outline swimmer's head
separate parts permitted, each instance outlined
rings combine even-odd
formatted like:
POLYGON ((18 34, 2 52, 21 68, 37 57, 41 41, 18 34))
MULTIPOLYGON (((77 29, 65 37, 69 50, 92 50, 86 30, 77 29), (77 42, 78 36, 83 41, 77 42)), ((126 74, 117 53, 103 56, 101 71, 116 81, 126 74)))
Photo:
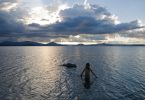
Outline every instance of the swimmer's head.
POLYGON ((90 64, 88 63, 86 63, 86 68, 89 69, 90 69, 90 64))

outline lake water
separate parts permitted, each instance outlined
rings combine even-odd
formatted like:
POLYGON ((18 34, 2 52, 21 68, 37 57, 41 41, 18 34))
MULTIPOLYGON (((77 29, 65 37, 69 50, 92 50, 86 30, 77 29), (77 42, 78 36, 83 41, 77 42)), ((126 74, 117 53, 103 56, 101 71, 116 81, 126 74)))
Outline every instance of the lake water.
POLYGON ((60 47, 0 47, 0 100, 73 100, 77 99, 82 100, 110 100, 114 99, 121 100, 140 100, 145 99, 145 47, 137 46, 77 46, 64 46, 60 47), (83 83, 85 82, 80 78, 80 74, 84 67, 87 62, 89 62, 92 69, 98 77, 97 79, 92 76, 91 79, 92 84, 90 89, 85 89, 83 83), (73 63, 77 64, 78 68, 71 68, 71 69, 61 66, 59 66, 64 63, 73 63))

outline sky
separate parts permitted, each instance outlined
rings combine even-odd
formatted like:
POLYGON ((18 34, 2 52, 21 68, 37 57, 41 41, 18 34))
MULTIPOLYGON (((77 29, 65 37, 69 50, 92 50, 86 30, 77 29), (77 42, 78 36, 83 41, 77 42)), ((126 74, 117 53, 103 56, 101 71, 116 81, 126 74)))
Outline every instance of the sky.
POLYGON ((124 44, 145 44, 145 15, 143 11, 145 8, 144 3, 145 5, 145 0, 88 0, 0 0, 0 42, 7 41, 32 41, 44 43, 50 42, 67 43, 65 44, 74 43, 94 44, 99 43, 111 43, 115 44, 119 43, 124 44))

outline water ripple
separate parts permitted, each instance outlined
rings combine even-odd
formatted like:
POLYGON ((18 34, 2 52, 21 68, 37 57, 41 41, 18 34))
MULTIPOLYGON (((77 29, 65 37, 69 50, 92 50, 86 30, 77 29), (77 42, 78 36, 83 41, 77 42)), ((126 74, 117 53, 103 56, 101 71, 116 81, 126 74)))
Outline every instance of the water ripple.
POLYGON ((69 46, 71 47, 0 47, 0 100, 78 100, 76 99, 85 100, 133 100, 141 100, 145 99, 145 56, 144 51, 145 53, 145 47, 135 47, 137 48, 129 47, 112 47, 106 46, 89 47, 85 46, 81 47, 69 46), (90 62, 91 67, 98 77, 97 79, 92 76, 91 79, 92 84, 90 89, 85 89, 83 85, 84 81, 81 80, 80 75, 84 67, 86 62, 90 62), (79 67, 72 69, 66 68, 62 66, 58 66, 64 63, 75 63, 79 67))

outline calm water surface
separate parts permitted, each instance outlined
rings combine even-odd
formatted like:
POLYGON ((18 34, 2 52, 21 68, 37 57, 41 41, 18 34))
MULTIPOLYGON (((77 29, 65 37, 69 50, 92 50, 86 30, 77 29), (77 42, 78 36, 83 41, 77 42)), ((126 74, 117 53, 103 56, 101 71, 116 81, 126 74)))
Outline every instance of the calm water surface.
POLYGON ((136 100, 145 99, 145 47, 135 47, 127 46, 123 47, 115 46, 96 46, 98 47, 93 46, 89 47, 85 46, 70 46, 66 47, 0 47, 0 100, 74 100, 78 98, 81 100, 99 100, 97 99, 106 100, 110 100, 114 99, 121 100, 132 100, 132 99, 136 100), (98 77, 97 79, 92 76, 91 79, 92 85, 90 89, 85 89, 83 85, 83 81, 79 76, 87 62, 91 63, 91 67, 98 77), (77 68, 70 69, 59 65, 64 63, 73 63, 77 64, 77 68))

